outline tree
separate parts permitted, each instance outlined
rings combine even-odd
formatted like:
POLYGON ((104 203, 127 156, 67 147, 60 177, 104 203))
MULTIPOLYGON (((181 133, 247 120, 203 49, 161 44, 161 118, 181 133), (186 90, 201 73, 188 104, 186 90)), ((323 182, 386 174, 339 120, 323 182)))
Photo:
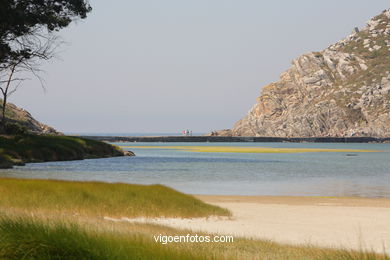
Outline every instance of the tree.
POLYGON ((25 54, 23 55, 18 55, 17 58, 8 59, 7 62, 2 64, 3 66, 0 72, 0 90, 3 100, 2 99, 1 119, 0 123, 4 131, 5 130, 6 122, 6 108, 8 97, 12 95, 16 91, 23 81, 29 78, 24 77, 29 73, 31 73, 41 81, 41 85, 44 87, 43 81, 39 74, 41 62, 43 60, 48 60, 54 57, 56 47, 61 43, 55 35, 49 34, 35 34, 37 35, 22 36, 15 40, 13 49, 25 54))
POLYGON ((66 27, 73 21, 79 19, 84 19, 91 10, 91 8, 87 0, 0 0, 0 90, 3 97, 2 117, 0 130, 4 130, 6 121, 6 109, 7 99, 20 85, 26 78, 17 76, 29 72, 41 80, 39 75, 40 65, 43 60, 48 60, 54 57, 56 47, 60 44, 56 35, 59 30, 66 27))

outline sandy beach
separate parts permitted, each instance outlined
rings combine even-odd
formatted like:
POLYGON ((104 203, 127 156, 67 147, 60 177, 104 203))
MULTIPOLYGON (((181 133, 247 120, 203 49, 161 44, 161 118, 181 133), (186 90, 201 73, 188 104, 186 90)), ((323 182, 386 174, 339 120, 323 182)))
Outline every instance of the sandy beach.
POLYGON ((338 248, 372 250, 379 253, 390 252, 390 199, 342 198, 314 197, 279 197, 257 196, 195 196, 203 201, 229 209, 233 214, 232 218, 184 219, 163 218, 153 219, 127 219, 127 221, 152 223, 204 232, 232 235, 238 237, 265 239, 283 243, 338 248))

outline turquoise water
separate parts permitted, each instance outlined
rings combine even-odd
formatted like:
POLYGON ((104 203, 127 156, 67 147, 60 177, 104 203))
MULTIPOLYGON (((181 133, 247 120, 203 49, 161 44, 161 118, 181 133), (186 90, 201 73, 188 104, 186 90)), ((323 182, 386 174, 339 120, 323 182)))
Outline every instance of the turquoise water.
POLYGON ((65 162, 36 163, 8 170, 0 170, 0 176, 7 177, 57 179, 70 180, 116 182, 147 184, 163 184, 184 192, 192 194, 247 195, 285 195, 308 196, 350 196, 373 197, 390 197, 390 144, 370 144, 300 143, 117 143, 117 145, 146 146, 189 146, 193 145, 261 147, 308 148, 359 149, 372 149, 385 151, 378 153, 352 153, 356 156, 344 152, 330 153, 263 154, 217 153, 200 153, 167 149, 151 149, 131 148, 138 156, 65 162))

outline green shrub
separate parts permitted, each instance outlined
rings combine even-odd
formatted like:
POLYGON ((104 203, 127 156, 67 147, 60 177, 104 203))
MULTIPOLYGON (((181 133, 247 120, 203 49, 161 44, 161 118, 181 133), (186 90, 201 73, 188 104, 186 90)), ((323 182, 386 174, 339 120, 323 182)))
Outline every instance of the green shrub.
POLYGON ((10 136, 0 136, 0 155, 7 155, 14 159, 27 163, 32 162, 60 161, 69 160, 78 160, 92 158, 98 158, 118 156, 123 156, 124 154, 120 148, 103 142, 79 138, 66 136, 40 135, 29 134, 25 132, 23 127, 18 127, 13 125, 9 130, 14 134, 10 136))
POLYGON ((29 133, 28 129, 26 127, 16 123, 6 123, 5 128, 5 133, 8 135, 25 135, 29 133))

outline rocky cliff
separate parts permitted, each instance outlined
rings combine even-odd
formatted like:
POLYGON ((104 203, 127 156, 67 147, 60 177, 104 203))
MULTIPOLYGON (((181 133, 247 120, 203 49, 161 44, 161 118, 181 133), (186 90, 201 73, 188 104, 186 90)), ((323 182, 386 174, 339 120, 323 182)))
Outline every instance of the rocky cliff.
MULTIPOLYGON (((16 106, 14 104, 8 103, 6 113, 6 117, 9 122, 16 123, 27 128, 30 131, 37 134, 61 134, 51 127, 41 123, 34 119, 31 114, 27 111, 16 106)), ((0 109, 2 109, 2 105, 0 103, 0 109)), ((1 119, 1 114, 0 117, 1 119)))
POLYGON ((305 54, 294 60, 291 67, 280 76, 280 80, 264 87, 257 102, 245 117, 236 123, 232 129, 214 132, 213 135, 292 137, 349 136, 390 137, 390 8, 369 21, 366 27, 361 30, 356 28, 351 35, 322 51, 305 54))

